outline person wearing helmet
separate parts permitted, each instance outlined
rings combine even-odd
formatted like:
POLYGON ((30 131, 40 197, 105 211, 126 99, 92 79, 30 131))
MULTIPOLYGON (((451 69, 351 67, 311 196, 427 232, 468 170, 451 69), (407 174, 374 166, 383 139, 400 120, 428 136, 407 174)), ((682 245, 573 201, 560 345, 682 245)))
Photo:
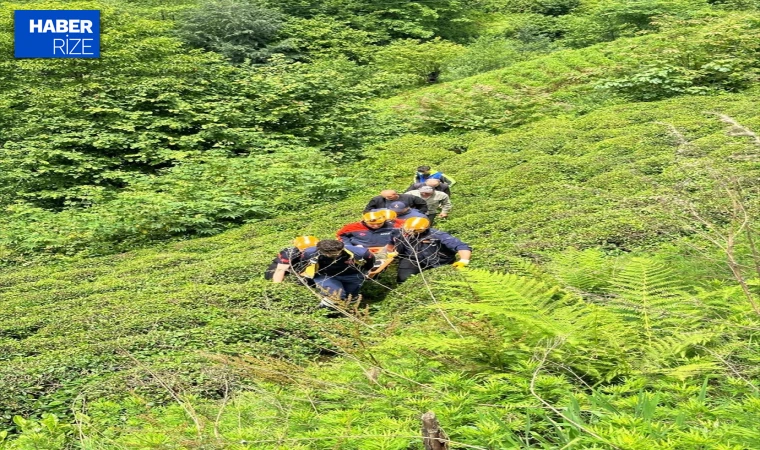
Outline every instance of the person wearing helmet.
POLYGON ((433 170, 430 166, 426 165, 422 165, 417 168, 413 183, 423 183, 429 179, 439 179, 442 183, 446 183, 449 187, 453 187, 456 182, 452 177, 448 176, 441 172, 433 170))
POLYGON ((293 240, 293 247, 288 247, 280 251, 278 255, 272 262, 265 272, 265 279, 270 280, 274 283, 280 283, 284 281, 284 277, 289 273, 299 274, 306 265, 302 258, 302 252, 308 248, 315 246, 320 240, 314 236, 299 236, 293 240))
POLYGON ((390 245, 386 248, 388 252, 397 253, 399 262, 397 279, 399 283, 406 281, 409 277, 422 271, 444 265, 451 264, 456 268, 461 268, 469 264, 472 249, 469 245, 445 232, 430 227, 430 221, 426 218, 412 218, 405 221, 400 232, 393 239, 390 245), (459 260, 455 261, 458 255, 459 260))
POLYGON ((329 297, 338 296, 344 300, 351 296, 356 298, 366 277, 365 273, 373 268, 375 261, 375 257, 369 249, 347 245, 337 240, 322 240, 315 247, 311 247, 303 251, 303 260, 307 262, 307 266, 304 270, 303 275, 312 278, 315 283, 327 297, 322 299, 321 307, 333 307, 329 297))
POLYGON ((383 209, 372 212, 364 213, 361 221, 348 224, 341 228, 336 234, 338 239, 348 245, 368 248, 373 247, 384 247, 390 243, 395 230, 403 225, 404 221, 396 218, 396 213, 388 209, 383 209))
POLYGON ((364 209, 364 212, 369 212, 378 209, 385 209, 389 208, 390 204, 397 201, 402 201, 407 205, 420 211, 427 214, 427 202, 417 197, 407 194, 399 194, 394 190, 382 190, 380 195, 372 198, 364 209))

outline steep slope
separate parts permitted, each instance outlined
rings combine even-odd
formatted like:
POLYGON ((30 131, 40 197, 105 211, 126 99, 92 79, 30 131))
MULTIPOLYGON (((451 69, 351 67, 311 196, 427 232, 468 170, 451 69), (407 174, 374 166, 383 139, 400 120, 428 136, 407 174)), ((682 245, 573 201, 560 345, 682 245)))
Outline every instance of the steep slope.
POLYGON ((479 130, 501 132, 546 118, 576 117, 602 107, 639 100, 658 100, 678 95, 741 91, 755 84, 758 61, 755 45, 758 35, 755 13, 713 13, 705 17, 686 21, 664 18, 658 21, 660 27, 658 32, 578 49, 561 50, 507 67, 460 80, 419 89, 378 102, 380 120, 394 131, 439 132, 479 130))
MULTIPOLYGON (((378 344, 388 335, 369 332, 347 320, 327 320, 314 312, 315 296, 297 285, 270 286, 260 277, 273 254, 299 233, 327 238, 342 224, 356 219, 368 197, 387 187, 404 189, 415 166, 426 162, 457 177, 452 217, 440 226, 475 246, 472 267, 493 270, 531 268, 515 257, 544 258, 569 246, 584 248, 600 246, 609 253, 650 250, 696 232, 673 200, 706 201, 705 213, 721 218, 722 203, 712 195, 721 176, 740 177, 749 193, 758 186, 758 145, 749 134, 738 135, 737 126, 758 131, 757 92, 750 90, 742 93, 679 98, 649 103, 596 102, 593 108, 548 118, 533 117, 524 125, 512 123, 492 135, 481 130, 463 134, 410 134, 369 148, 370 159, 344 169, 366 186, 347 200, 257 223, 217 236, 107 257, 7 269, 0 276, 0 308, 6 313, 0 320, 0 427, 11 427, 11 416, 53 412, 71 422, 74 410, 90 412, 84 404, 95 398, 149 398, 131 410, 127 400, 93 409, 101 427, 119 428, 118 419, 108 424, 108 414, 132 418, 151 409, 153 401, 168 403, 175 392, 184 398, 220 399, 235 390, 257 390, 248 383, 277 378, 234 358, 255 358, 294 373, 298 370, 278 360, 299 363, 346 351, 359 337, 378 344)), ((527 403, 535 362, 529 358, 565 324, 558 318, 550 333, 533 335, 517 357, 496 353, 479 355, 493 365, 457 363, 463 353, 485 351, 480 347, 467 347, 474 339, 511 349, 539 322, 490 322, 494 336, 507 329, 513 332, 505 341, 467 333, 467 342, 433 343, 444 350, 460 350, 431 359, 405 360, 402 354, 412 338, 388 341, 382 355, 400 360, 402 376, 442 391, 454 386, 447 408, 467 408, 468 389, 475 386, 499 396, 498 382, 519 385, 527 403), (455 378, 453 371, 491 371, 496 375, 480 385, 467 377, 455 378), (449 362, 452 374, 440 369, 449 362)), ((438 332, 451 338, 444 322, 429 319, 431 298, 421 279, 396 290, 390 273, 366 289, 367 298, 377 301, 369 328, 395 330, 400 319, 408 328, 420 327, 419 340, 438 332)), ((575 389, 584 390, 583 383, 616 382, 635 372, 610 370, 615 358, 647 340, 632 339, 606 353, 599 349, 613 342, 603 335, 596 348, 584 340, 577 351, 599 352, 605 370, 595 366, 575 389)), ((546 291, 526 289, 521 296, 551 311, 564 312, 555 295, 561 289, 579 288, 537 271, 533 274, 547 284, 546 291)), ((444 268, 430 275, 432 293, 459 304, 469 295, 448 281, 479 283, 444 268)), ((691 393, 704 378, 724 376, 729 370, 706 371, 715 361, 705 367, 678 373, 691 393)), ((526 445, 554 445, 539 441, 556 416, 518 417, 515 429, 534 419, 540 422, 537 438, 526 431, 526 445)), ((555 374, 541 381, 544 394, 570 401, 563 393, 573 383, 555 374)), ((360 414, 360 404, 345 405, 346 394, 331 392, 335 397, 336 424, 360 414)), ((417 409, 432 407, 430 397, 420 397, 419 405, 398 407, 399 428, 410 428, 417 409)), ((710 353, 695 348, 720 341, 718 331, 701 336, 682 350, 691 356, 710 353)), ((613 409, 629 407, 635 392, 654 388, 637 377, 613 409)), ((380 395, 394 407, 397 397, 412 395, 391 382, 380 395)), ((746 318, 746 308, 722 305, 749 329, 757 328, 756 319, 746 318)), ((491 442, 478 433, 472 444, 510 449, 508 439, 491 442)), ((625 331, 626 321, 599 311, 600 322, 614 322, 613 331, 625 331)), ((741 305, 738 290, 722 291, 717 288, 711 294, 741 305)), ((465 321, 501 313, 470 310, 457 317, 465 321)), ((341 384, 341 390, 365 374, 354 366, 341 384)), ((237 406, 253 416, 260 405, 250 398, 237 406)), ((681 400, 690 396, 668 384, 667 396, 681 400)), ((408 448, 410 437, 406 438, 380 448, 408 448)), ((472 298, 493 300, 492 291, 473 291, 472 298)), ((154 413, 163 418, 184 414, 172 408, 154 413)), ((648 440, 631 441, 617 444, 619 448, 635 448, 648 440)), ((737 407, 742 413, 757 407, 752 399, 737 407)), ((187 435, 179 432, 170 439, 180 448, 187 435)), ((501 281, 491 289, 506 291, 514 280, 501 281)), ((378 419, 392 414, 378 406, 371 417, 378 419)), ((372 448, 364 444, 331 444, 337 448, 372 448)), ((167 428, 188 425, 182 419, 167 422, 167 428)), ((604 427, 625 427, 626 415, 621 424, 611 419, 604 427)), ((735 395, 750 395, 754 390, 744 385, 735 395)), ((241 430, 228 438, 251 439, 241 430)), ((147 424, 136 419, 136 435, 147 424)), ((646 366, 634 374, 646 380, 646 366)), ((567 446, 578 436, 567 431, 567 446)), ((676 368, 689 362, 664 361, 676 368)), ((748 366, 754 357, 736 357, 748 366)), ((749 197, 748 207, 756 207, 757 197, 749 197)), ((343 366, 322 375, 337 376, 343 366)), ((641 409, 653 401, 644 396, 641 409)), ((731 397, 722 386, 720 398, 731 397)), ((710 276, 726 275, 715 268, 710 276)), ((502 312, 511 305, 497 303, 502 312)), ((603 394, 594 407, 605 404, 603 394)), ((630 291, 621 288, 613 297, 630 291)), ((284 442, 280 448, 297 448, 284 442)))
MULTIPOLYGON (((280 355, 297 360, 332 351, 328 335, 345 333, 311 314, 315 297, 297 286, 268 286, 260 277, 271 256, 295 235, 306 233, 328 238, 340 225, 357 217, 366 199, 381 187, 405 187, 410 170, 419 162, 430 162, 460 180, 454 195, 455 212, 440 226, 474 245, 473 266, 501 270, 510 257, 570 246, 603 246, 625 250, 677 239, 684 222, 658 200, 672 192, 672 185, 684 176, 673 163, 678 145, 667 124, 681 130, 699 151, 699 158, 726 158, 738 153, 757 152, 746 138, 726 136, 724 124, 705 110, 724 113, 749 126, 760 127, 760 121, 751 107, 759 100, 752 93, 612 107, 575 119, 545 121, 495 137, 445 138, 409 136, 382 145, 373 161, 359 167, 357 176, 370 181, 367 189, 346 201, 252 225, 216 237, 173 244, 164 247, 59 265, 7 270, 0 277, 2 310, 6 312, 0 323, 3 366, 0 370, 5 415, 45 411, 65 414, 73 398, 83 392, 106 394, 146 389, 162 396, 155 382, 144 380, 147 366, 197 394, 214 398, 222 388, 216 370, 198 353, 280 355), (462 143, 469 148, 463 155, 446 150, 462 143)), ((734 168, 748 177, 757 176, 757 164, 738 159, 734 168)), ((382 298, 387 292, 374 285, 367 295, 382 298)))

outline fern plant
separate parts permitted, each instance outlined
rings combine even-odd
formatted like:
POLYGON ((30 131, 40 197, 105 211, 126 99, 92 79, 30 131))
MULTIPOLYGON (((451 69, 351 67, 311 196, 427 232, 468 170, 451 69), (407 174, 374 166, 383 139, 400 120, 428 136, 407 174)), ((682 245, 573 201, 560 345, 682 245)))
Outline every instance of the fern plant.
POLYGON ((608 286, 614 267, 615 259, 607 257, 601 250, 591 248, 582 250, 571 247, 560 253, 554 255, 547 269, 565 285, 586 292, 602 294, 608 286))
POLYGON ((656 260, 640 257, 633 257, 610 281, 610 291, 614 297, 611 301, 628 320, 641 325, 641 332, 651 346, 659 331, 675 332, 679 328, 687 328, 700 318, 696 313, 697 304, 684 291, 682 286, 669 268, 656 260))
MULTIPOLYGON (((564 291, 557 285, 548 285, 534 279, 511 274, 501 274, 480 270, 468 270, 463 276, 465 281, 446 283, 456 289, 467 288, 473 301, 466 303, 448 303, 443 306, 446 310, 464 312, 486 320, 470 331, 477 334, 474 344, 461 352, 465 355, 490 355, 490 362, 503 359, 499 355, 513 354, 503 362, 510 362, 532 354, 539 348, 544 340, 558 338, 564 341, 564 345, 553 352, 553 359, 559 368, 565 372, 586 377, 594 383, 627 373, 629 367, 628 358, 638 346, 638 338, 630 330, 623 318, 608 308, 585 301, 578 296, 564 291)), ((456 298, 467 298, 460 293, 456 298)))

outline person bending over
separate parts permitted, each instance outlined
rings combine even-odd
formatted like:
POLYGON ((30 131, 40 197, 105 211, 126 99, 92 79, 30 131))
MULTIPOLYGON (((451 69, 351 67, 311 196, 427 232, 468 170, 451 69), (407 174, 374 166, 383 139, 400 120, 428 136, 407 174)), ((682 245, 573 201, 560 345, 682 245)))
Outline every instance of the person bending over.
POLYGON ((472 251, 471 247, 467 244, 445 232, 431 228, 428 218, 413 218, 405 221, 400 234, 396 236, 387 248, 387 252, 397 252, 399 261, 397 282, 401 283, 405 281, 412 275, 419 273, 424 270, 451 264, 456 268, 460 268, 469 264, 472 251), (455 260, 458 255, 459 261, 455 260))
POLYGON ((284 248, 272 262, 265 272, 265 279, 270 280, 275 283, 279 283, 283 282, 286 275, 291 274, 299 274, 305 268, 306 264, 302 257, 302 252, 308 248, 317 245, 319 239, 313 236, 301 236, 294 239, 293 243, 293 247, 284 248))
MULTIPOLYGON (((312 278, 314 282, 327 297, 338 296, 345 301, 349 296, 356 298, 366 277, 365 273, 373 268, 375 258, 371 251, 365 248, 347 245, 337 240, 322 240, 314 247, 310 247, 303 252, 303 259, 309 262, 304 272, 304 276, 312 278)), ((321 306, 333 306, 328 298, 323 298, 321 306)))

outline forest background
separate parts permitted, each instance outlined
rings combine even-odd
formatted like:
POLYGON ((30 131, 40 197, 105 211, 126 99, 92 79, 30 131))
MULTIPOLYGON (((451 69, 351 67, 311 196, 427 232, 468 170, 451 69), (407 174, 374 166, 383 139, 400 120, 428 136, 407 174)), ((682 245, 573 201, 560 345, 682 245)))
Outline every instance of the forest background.
POLYGON ((0 449, 200 448, 265 449, 422 449, 419 415, 434 410, 453 448, 638 449, 760 449, 760 350, 760 251, 756 248, 760 119, 757 115, 760 5, 756 0, 624 0, 210 1, 19 1, 0 4, 0 264, 0 449), (392 272, 365 286, 366 308, 332 320, 315 311, 316 296, 296 284, 272 286, 261 275, 275 253, 301 233, 329 238, 342 223, 356 219, 368 198, 384 188, 404 189, 422 162, 455 176, 454 214, 439 226, 474 246, 473 264, 466 272, 442 268, 397 287, 392 272), (100 60, 14 60, 12 11, 16 9, 100 9, 103 18, 100 60))

